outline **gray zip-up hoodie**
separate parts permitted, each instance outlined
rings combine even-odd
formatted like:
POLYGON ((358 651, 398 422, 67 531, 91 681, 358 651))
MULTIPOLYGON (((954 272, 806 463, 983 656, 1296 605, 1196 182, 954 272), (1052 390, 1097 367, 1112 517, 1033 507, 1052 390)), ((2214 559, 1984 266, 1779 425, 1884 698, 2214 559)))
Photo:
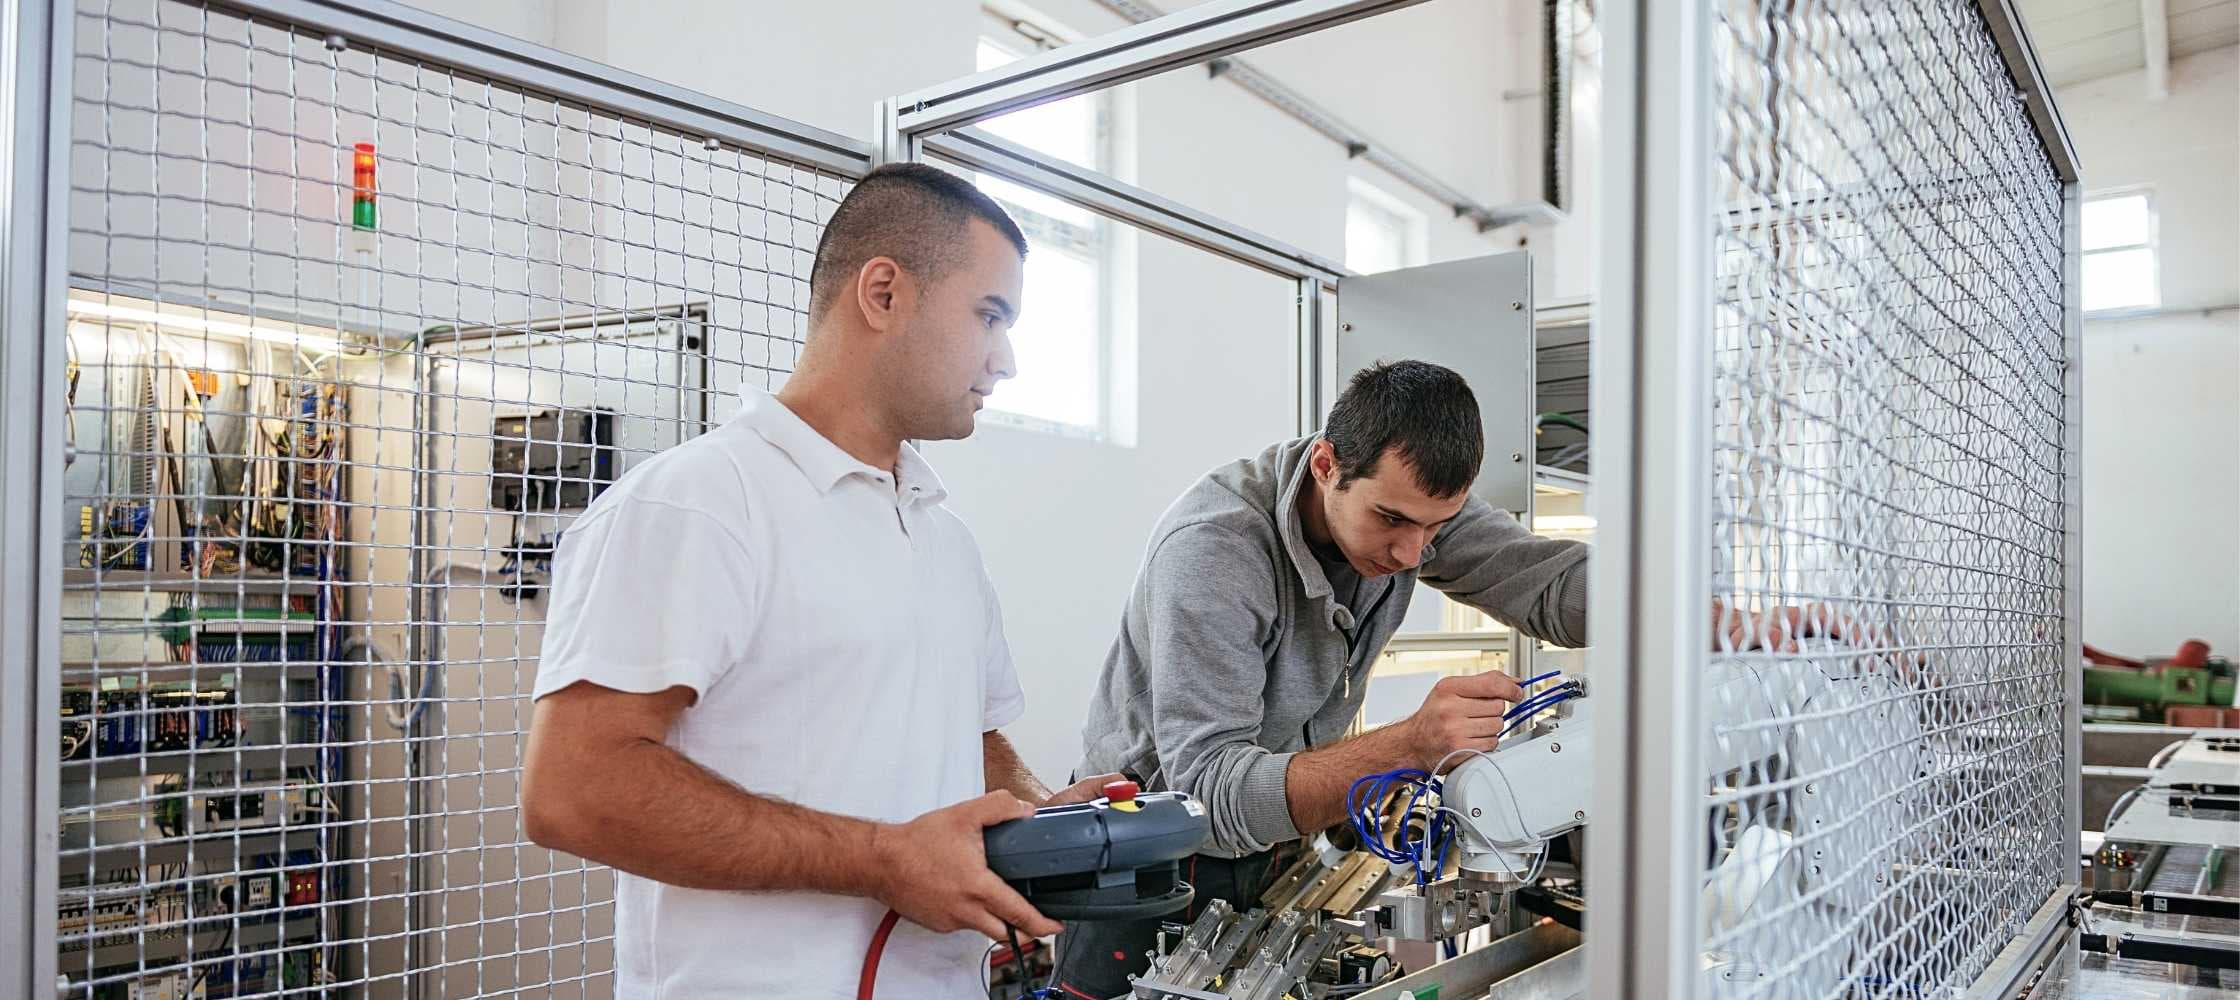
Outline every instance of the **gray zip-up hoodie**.
POLYGON ((1155 528, 1090 708, 1079 774, 1123 771, 1143 778, 1148 790, 1182 790, 1206 803, 1214 824, 1209 852, 1240 857, 1298 837, 1286 800, 1286 773, 1291 754, 1344 736, 1365 697, 1364 675, 1405 615, 1417 579, 1530 635, 1564 646, 1584 646, 1587 545, 1531 535, 1509 514, 1473 496, 1425 549, 1420 569, 1394 575, 1389 589, 1362 588, 1369 608, 1343 607, 1305 538, 1297 506, 1300 490, 1311 488, 1310 437, 1276 444, 1257 456, 1212 470, 1173 503, 1155 528))

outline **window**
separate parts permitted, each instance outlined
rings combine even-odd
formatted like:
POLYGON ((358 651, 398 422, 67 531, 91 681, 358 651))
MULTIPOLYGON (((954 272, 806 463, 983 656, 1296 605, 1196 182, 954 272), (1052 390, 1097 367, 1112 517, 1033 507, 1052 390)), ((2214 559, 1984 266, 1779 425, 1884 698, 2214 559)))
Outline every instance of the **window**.
POLYGON ((2160 306, 2156 239, 2156 222, 2150 193, 2142 189, 2089 195, 2082 208, 2082 306, 2087 313, 2151 309, 2160 306))
MULTIPOLYGON (((1030 247, 1023 280, 1027 291, 1024 315, 1012 334, 1019 374, 999 385, 988 404, 994 421, 1091 437, 1107 437, 1111 411, 1110 263, 1112 242, 1108 223, 1088 210, 996 177, 976 176, 978 187, 1002 203, 1028 236, 1030 247)), ((1100 171, 1109 169, 1108 98, 1100 93, 1049 103, 982 123, 985 131, 1041 153, 1100 171)), ((975 57, 978 71, 994 68, 1055 44, 1056 34, 1010 15, 990 14, 975 57)))
POLYGON ((1376 273, 1424 264, 1427 225, 1424 216, 1400 199, 1364 181, 1349 177, 1345 238, 1345 264, 1349 269, 1366 274, 1376 273))

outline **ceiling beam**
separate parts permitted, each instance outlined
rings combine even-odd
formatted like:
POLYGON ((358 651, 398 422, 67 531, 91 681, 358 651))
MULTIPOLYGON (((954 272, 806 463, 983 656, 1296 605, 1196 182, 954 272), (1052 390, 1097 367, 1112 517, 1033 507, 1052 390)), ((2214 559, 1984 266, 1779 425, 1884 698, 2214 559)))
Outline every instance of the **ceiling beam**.
POLYGON ((2158 101, 2166 98, 2169 93, 2170 40, 2167 0, 2139 0, 2140 4, 2145 71, 2146 95, 2148 99, 2158 101))

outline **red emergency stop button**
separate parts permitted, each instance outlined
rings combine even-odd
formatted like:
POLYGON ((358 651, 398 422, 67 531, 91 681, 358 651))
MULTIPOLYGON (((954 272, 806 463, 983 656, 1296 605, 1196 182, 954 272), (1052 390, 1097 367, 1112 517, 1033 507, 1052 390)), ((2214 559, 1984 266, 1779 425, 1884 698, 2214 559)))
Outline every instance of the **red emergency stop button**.
POLYGON ((1103 795, 1106 799, 1115 804, 1133 802, 1141 790, 1139 786, 1135 781, 1119 780, 1105 784, 1102 788, 1103 795))

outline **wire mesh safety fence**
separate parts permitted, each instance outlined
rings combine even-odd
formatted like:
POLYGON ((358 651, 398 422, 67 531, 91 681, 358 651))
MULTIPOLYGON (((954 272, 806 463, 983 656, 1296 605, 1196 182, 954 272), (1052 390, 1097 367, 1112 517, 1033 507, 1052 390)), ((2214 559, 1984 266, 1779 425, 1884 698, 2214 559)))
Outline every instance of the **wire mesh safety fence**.
POLYGON ((742 391, 776 387, 798 354, 815 240, 849 181, 830 172, 677 133, 598 107, 270 20, 179 0, 87 0, 75 9, 69 97, 67 441, 57 966, 74 998, 233 996, 336 990, 352 996, 605 995, 613 959, 610 873, 527 843, 515 808, 550 554, 570 518, 631 465, 730 416, 742 391))
POLYGON ((1711 594, 1727 617, 1804 608, 1788 642, 1763 625, 1720 630, 1703 691, 1712 852, 1703 871, 1707 994, 1723 996, 1933 996, 1970 984, 2065 878, 2075 847, 2064 818, 2064 194, 1976 5, 1956 0, 1901 4, 1819 5, 1722 0, 1713 24, 1715 262, 1711 594))

